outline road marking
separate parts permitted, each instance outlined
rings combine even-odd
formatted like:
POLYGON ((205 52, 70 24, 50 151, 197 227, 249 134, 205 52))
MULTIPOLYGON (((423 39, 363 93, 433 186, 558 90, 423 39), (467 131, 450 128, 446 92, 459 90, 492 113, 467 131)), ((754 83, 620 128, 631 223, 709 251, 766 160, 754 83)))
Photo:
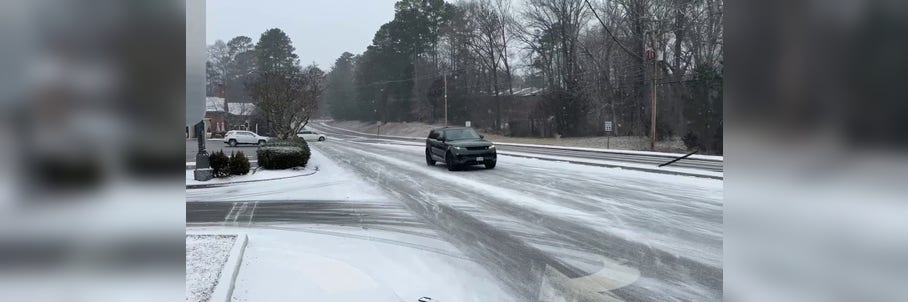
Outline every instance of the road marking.
POLYGON ((227 214, 224 219, 224 223, 222 224, 226 225, 227 222, 230 221, 230 218, 233 214, 236 209, 237 205, 237 203, 233 203, 233 204, 230 210, 227 214))
POLYGON ((586 276, 571 279, 554 268, 546 266, 542 287, 539 298, 540 301, 556 301, 562 298, 571 298, 575 301, 622 301, 621 299, 607 292, 633 284, 640 276, 640 272, 635 268, 629 267, 607 258, 602 259, 603 268, 596 273, 586 276), (568 296, 559 298, 559 293, 568 296))
POLYGON ((251 225, 253 218, 255 210, 256 209, 259 202, 257 201, 256 201, 253 206, 252 210, 249 216, 249 219, 247 225, 251 225))
POLYGON ((239 208, 236 207, 238 203, 234 203, 234 206, 225 218, 225 222, 231 222, 236 225, 237 220, 241 213, 243 213, 248 207, 248 202, 243 202, 239 207, 239 208))

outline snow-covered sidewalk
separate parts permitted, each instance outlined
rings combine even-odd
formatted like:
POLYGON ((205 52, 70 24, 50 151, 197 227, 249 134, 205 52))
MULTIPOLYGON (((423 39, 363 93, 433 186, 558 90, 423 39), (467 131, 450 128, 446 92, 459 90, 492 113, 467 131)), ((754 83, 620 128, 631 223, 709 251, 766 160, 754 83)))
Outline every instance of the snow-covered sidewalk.
MULTIPOLYGON (((415 301, 422 297, 429 297, 436 301, 515 301, 497 283, 490 273, 474 262, 434 252, 437 248, 460 254, 455 247, 442 241, 377 230, 364 230, 352 227, 283 225, 279 227, 243 228, 242 232, 250 236, 231 301, 415 301), (421 249, 421 246, 436 248, 421 249)), ((195 232, 230 232, 237 229, 220 227, 192 227, 195 232)))

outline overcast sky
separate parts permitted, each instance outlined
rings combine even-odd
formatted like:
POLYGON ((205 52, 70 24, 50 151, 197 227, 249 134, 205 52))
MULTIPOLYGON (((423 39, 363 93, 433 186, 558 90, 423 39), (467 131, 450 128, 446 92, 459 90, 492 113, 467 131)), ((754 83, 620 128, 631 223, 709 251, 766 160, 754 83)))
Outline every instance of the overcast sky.
POLYGON ((280 28, 289 35, 303 66, 315 62, 324 70, 329 70, 336 59, 345 51, 357 54, 362 53, 371 42, 374 35, 381 25, 392 20, 394 16, 394 4, 397 0, 207 0, 207 23, 206 38, 209 45, 218 39, 226 41, 238 35, 248 36, 257 42, 261 34, 271 28, 280 28))

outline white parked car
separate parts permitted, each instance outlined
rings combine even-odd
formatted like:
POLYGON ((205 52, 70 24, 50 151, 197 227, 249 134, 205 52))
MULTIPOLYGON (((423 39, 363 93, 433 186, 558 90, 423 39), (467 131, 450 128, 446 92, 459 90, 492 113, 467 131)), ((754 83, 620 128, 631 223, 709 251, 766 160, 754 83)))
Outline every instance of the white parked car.
POLYGON ((325 141, 327 137, 323 134, 321 134, 311 130, 303 130, 298 133, 298 137, 302 138, 306 141, 325 141))
POLYGON ((269 137, 261 136, 255 133, 250 131, 237 130, 233 130, 227 132, 224 137, 223 141, 231 146, 235 146, 239 144, 256 144, 261 145, 271 139, 269 137))

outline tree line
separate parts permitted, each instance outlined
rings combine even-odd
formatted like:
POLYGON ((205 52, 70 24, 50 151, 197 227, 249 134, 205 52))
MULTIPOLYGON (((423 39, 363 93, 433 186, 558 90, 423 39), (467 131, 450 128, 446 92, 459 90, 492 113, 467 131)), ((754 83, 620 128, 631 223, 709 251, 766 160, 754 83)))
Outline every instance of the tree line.
POLYGON ((342 53, 327 76, 325 102, 332 117, 339 119, 374 121, 412 121, 437 122, 444 118, 444 95, 446 90, 449 121, 465 120, 472 101, 480 97, 491 102, 493 120, 487 131, 501 131, 504 126, 502 100, 524 91, 538 91, 539 102, 537 110, 552 121, 558 133, 565 136, 603 135, 603 121, 613 121, 615 135, 648 136, 651 130, 652 96, 656 93, 656 138, 682 137, 689 148, 698 148, 705 153, 722 153, 722 114, 724 50, 722 22, 725 4, 720 0, 463 0, 451 3, 440 0, 403 0, 396 2, 394 19, 379 28, 367 49, 360 54, 342 53))
MULTIPOLYGON (((265 126, 263 133, 283 138, 294 137, 317 113, 326 86, 325 73, 315 65, 301 66, 290 38, 280 29, 274 28, 263 33, 254 45, 251 38, 244 36, 238 36, 226 42, 219 40, 208 47, 207 76, 208 95, 217 95, 224 96, 228 111, 230 103, 251 102, 256 106, 254 112, 242 112, 252 117, 254 123, 265 126)), ((227 121, 235 127, 243 121, 227 121)))

